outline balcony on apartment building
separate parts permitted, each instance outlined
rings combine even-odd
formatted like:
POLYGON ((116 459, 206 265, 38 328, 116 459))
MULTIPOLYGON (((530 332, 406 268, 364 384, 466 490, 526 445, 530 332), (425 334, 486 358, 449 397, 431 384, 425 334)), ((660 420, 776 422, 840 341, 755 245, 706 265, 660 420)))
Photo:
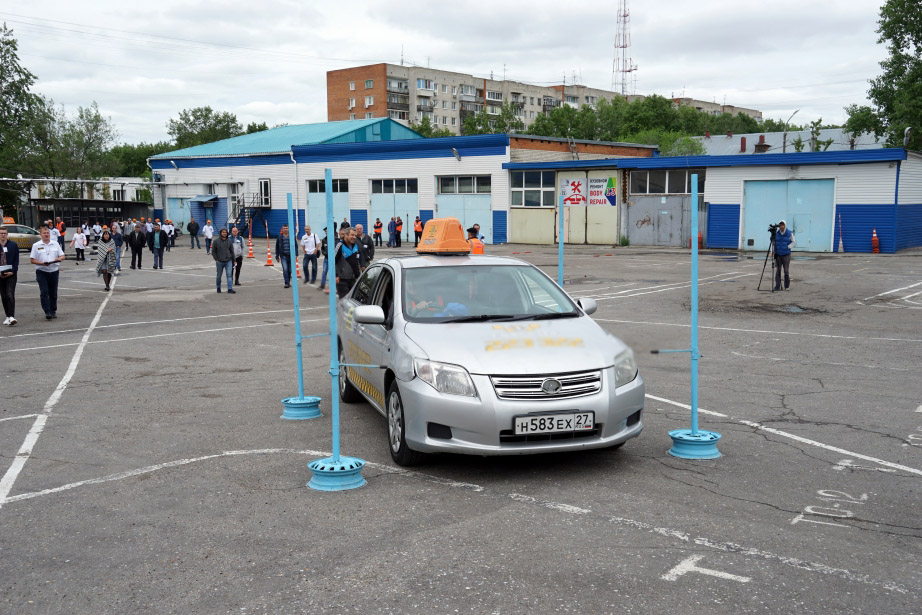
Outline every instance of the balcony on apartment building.
POLYGON ((545 112, 549 111, 562 105, 562 101, 558 99, 547 97, 543 98, 542 106, 545 112))
POLYGON ((401 94, 409 94, 409 89, 408 84, 396 84, 389 81, 387 85, 387 92, 401 94))
POLYGON ((409 103, 402 103, 387 101, 387 110, 396 110, 409 111, 409 103))
POLYGON ((435 108, 433 104, 429 103, 421 103, 417 105, 417 111, 428 112, 433 112, 435 108))

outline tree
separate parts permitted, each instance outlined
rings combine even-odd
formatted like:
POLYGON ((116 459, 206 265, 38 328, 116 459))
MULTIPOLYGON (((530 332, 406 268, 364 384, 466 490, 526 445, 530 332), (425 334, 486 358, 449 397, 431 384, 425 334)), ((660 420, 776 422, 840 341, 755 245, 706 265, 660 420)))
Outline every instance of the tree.
POLYGON ((701 142, 680 131, 670 131, 659 129, 651 129, 625 136, 624 141, 636 143, 657 145, 661 156, 682 156, 705 155, 706 151, 701 142))
POLYGON ((270 130, 266 122, 257 123, 255 122, 251 122, 246 126, 245 134, 250 134, 267 130, 270 130))
POLYGON ((142 177, 149 172, 146 161, 152 156, 169 151, 173 146, 168 142, 149 143, 144 142, 137 144, 122 144, 112 147, 108 153, 108 174, 117 177, 142 177))
POLYGON ((424 117, 419 123, 411 123, 410 128, 427 138, 454 136, 453 132, 447 128, 439 128, 433 125, 428 117, 424 117))
POLYGON ((875 135, 875 140, 879 141, 885 130, 882 125, 880 118, 874 110, 870 106, 864 105, 860 106, 853 104, 845 107, 848 118, 843 127, 846 132, 854 139, 864 133, 870 133, 875 135))
POLYGON ((488 113, 483 109, 478 113, 462 118, 462 125, 461 129, 463 135, 511 133, 524 131, 524 123, 516 113, 517 107, 508 102, 502 105, 498 114, 488 113))
POLYGON ((178 119, 170 119, 167 125, 168 133, 174 141, 176 148, 181 149, 234 137, 243 134, 243 130, 235 115, 229 112, 215 112, 209 105, 180 111, 178 119))
POLYGON ((905 127, 913 126, 914 130, 907 147, 917 150, 922 149, 922 5, 916 0, 887 0, 881 9, 877 32, 879 36, 878 42, 887 44, 889 57, 881 62, 882 74, 870 81, 869 97, 874 105, 873 116, 869 116, 865 107, 849 107, 860 116, 854 116, 850 113, 847 125, 854 129, 860 126, 878 125, 887 135, 887 144, 891 146, 902 146, 905 127))
POLYGON ((811 151, 815 152, 820 151, 826 151, 834 142, 833 138, 822 140, 819 139, 821 129, 823 129, 822 118, 820 118, 810 123, 810 139, 811 151))

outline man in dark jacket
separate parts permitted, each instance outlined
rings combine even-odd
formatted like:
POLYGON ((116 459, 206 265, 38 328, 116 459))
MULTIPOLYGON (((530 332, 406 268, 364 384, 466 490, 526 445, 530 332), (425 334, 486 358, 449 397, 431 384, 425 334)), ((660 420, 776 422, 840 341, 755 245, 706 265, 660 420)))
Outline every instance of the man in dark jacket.
POLYGON ((360 249, 356 242, 355 229, 349 228, 345 230, 342 242, 336 245, 335 254, 336 288, 339 297, 344 297, 351 289, 360 274, 360 249))
MULTIPOLYGON (((290 238, 288 225, 282 225, 279 237, 277 239, 275 249, 276 259, 281 265, 283 273, 284 287, 289 289, 291 278, 291 247, 292 243, 290 238)), ((294 258, 298 259, 298 243, 294 241, 294 258)))
POLYGON ((164 252, 170 237, 161 227, 159 223, 155 224, 152 232, 147 237, 147 246, 153 254, 154 262, 153 269, 162 269, 164 252))
POLYGON ((360 265, 362 272, 370 265, 374 257, 375 249, 374 241, 369 235, 364 233, 364 228, 362 224, 355 225, 356 242, 360 249, 360 265))
POLYGON ((12 240, 8 240, 8 229, 0 225, 0 297, 6 317, 2 324, 13 327, 17 322, 15 315, 15 292, 19 262, 19 247, 12 240))
POLYGON ((219 237, 212 241, 211 253, 216 263, 216 279, 217 293, 221 293, 221 280, 222 272, 226 276, 227 286, 227 293, 234 294, 232 277, 233 275, 234 254, 232 242, 228 236, 228 232, 226 228, 222 228, 219 233, 219 237))
POLYGON ((137 269, 142 269, 141 265, 143 250, 147 243, 145 233, 141 230, 142 226, 138 224, 128 237, 127 242, 132 254, 131 269, 135 269, 137 263, 137 269))
POLYGON ((201 250, 201 246, 198 238, 198 234, 200 230, 200 226, 194 219, 194 217, 190 217, 190 221, 187 225, 187 231, 189 232, 190 236, 191 249, 195 249, 197 247, 201 250))

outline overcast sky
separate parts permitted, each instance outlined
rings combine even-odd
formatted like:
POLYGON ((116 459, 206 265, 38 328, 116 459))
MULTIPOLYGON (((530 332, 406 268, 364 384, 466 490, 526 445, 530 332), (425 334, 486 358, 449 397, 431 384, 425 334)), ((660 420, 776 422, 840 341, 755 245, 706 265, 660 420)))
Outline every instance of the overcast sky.
MULTIPOLYGON (((309 123, 326 121, 325 73, 329 70, 379 62, 408 63, 474 74, 541 84, 580 83, 605 90, 611 86, 618 3, 580 0, 512 2, 430 1, 321 3, 290 0, 162 0, 152 3, 99 0, 1 0, 0 15, 19 39, 21 63, 38 76, 36 90, 73 110, 97 101, 103 114, 112 118, 123 142, 167 140, 166 123, 182 109, 206 105, 235 113, 240 122, 309 123)), ((764 116, 784 120, 797 109, 796 123, 821 118, 828 123, 842 123, 846 104, 866 104, 867 80, 877 75, 885 52, 875 33, 881 0, 778 0, 748 4, 734 0, 633 0, 630 9, 631 56, 637 65, 635 93, 686 96, 763 110, 764 116)))

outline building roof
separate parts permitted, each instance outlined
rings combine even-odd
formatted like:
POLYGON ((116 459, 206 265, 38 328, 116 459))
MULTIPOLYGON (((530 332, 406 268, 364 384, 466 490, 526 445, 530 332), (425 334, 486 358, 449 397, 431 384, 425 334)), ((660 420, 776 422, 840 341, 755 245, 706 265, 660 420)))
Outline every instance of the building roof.
MULTIPOLYGON (((768 148, 765 153, 790 153, 795 151, 793 144, 799 137, 805 144, 805 150, 809 150, 809 143, 812 135, 808 129, 800 131, 788 131, 786 152, 782 152, 784 132, 775 132, 736 134, 729 136, 722 134, 712 134, 708 137, 703 136, 691 137, 703 145, 707 155, 723 155, 752 154, 756 153, 756 145, 759 141, 759 137, 763 136, 768 148), (741 152, 741 141, 744 137, 746 141, 746 152, 741 152)), ((820 129, 819 141, 834 140, 826 151, 842 151, 851 149, 851 135, 841 128, 820 129)), ((855 138, 855 150, 884 148, 884 143, 873 133, 863 133, 855 138)))
POLYGON ((388 118, 376 118, 284 126, 156 155, 152 159, 229 156, 243 156, 290 153, 292 146, 339 142, 362 142, 374 140, 389 140, 393 138, 422 138, 418 133, 388 118), (381 129, 380 139, 370 139, 361 133, 377 124, 381 129))
POLYGON ((531 134, 509 133, 508 136, 514 139, 520 139, 568 143, 610 146, 629 147, 651 149, 658 149, 658 145, 643 144, 623 142, 614 142, 595 140, 573 139, 543 136, 531 134))
POLYGON ((783 165, 788 166, 830 164, 847 164, 900 161, 907 159, 907 151, 902 148, 881 148, 877 149, 790 153, 776 153, 757 155, 746 154, 715 156, 708 155, 641 158, 620 158, 591 160, 543 162, 510 162, 502 164, 504 169, 515 170, 543 170, 610 169, 614 168, 627 169, 711 168, 718 167, 783 165))

